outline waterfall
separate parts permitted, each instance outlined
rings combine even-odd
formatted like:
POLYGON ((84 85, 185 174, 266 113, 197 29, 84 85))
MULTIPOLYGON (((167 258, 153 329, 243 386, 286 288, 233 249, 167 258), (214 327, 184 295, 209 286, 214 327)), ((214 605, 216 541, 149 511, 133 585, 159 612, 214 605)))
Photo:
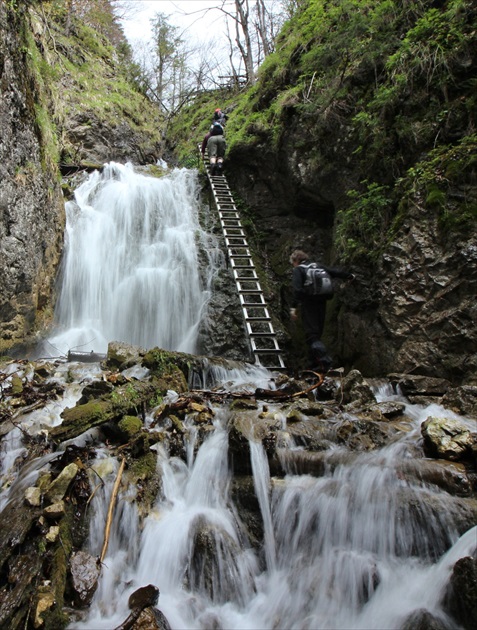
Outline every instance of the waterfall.
POLYGON ((198 219, 199 193, 196 172, 179 168, 160 178, 150 177, 135 172, 132 166, 110 163, 100 172, 95 170, 75 192, 75 200, 66 203, 67 223, 65 237, 65 248, 58 305, 56 310, 57 332, 49 341, 50 347, 64 354, 69 350, 106 352, 108 341, 121 341, 147 348, 156 347, 193 353, 196 349, 198 331, 210 293, 210 278, 220 261, 211 254, 205 276, 201 275, 198 257, 199 246, 212 238, 202 232, 198 219))
MULTIPOLYGON (((375 452, 361 453, 337 466, 329 466, 322 477, 289 474, 279 480, 271 478, 262 444, 249 442, 255 490, 263 522, 262 549, 252 547, 239 509, 232 500, 230 467, 228 463, 227 410, 216 409, 215 430, 187 462, 169 456, 163 445, 158 447, 157 466, 162 478, 162 489, 141 533, 136 516, 127 527, 122 523, 122 545, 115 546, 114 559, 106 562, 104 585, 97 591, 87 620, 70 627, 83 630, 113 628, 128 616, 127 599, 137 587, 155 583, 160 589, 159 607, 174 628, 197 630, 210 628, 251 629, 263 628, 392 630, 401 627, 410 614, 424 607, 447 627, 454 627, 441 606, 442 594, 456 560, 474 552, 477 539, 477 526, 460 537, 453 522, 454 498, 413 478, 402 479, 400 465, 411 457, 406 433, 398 442, 375 452), (129 540, 140 539, 139 548, 131 552, 129 540)), ((106 499, 98 495, 94 507, 104 520, 106 499)), ((425 408, 414 412, 421 417, 425 408)))
MULTIPOLYGON (((99 584, 90 608, 69 627, 79 630, 111 630, 128 618, 128 597, 138 588, 152 583, 160 589, 159 607, 174 629, 205 630, 211 629, 390 630, 401 628, 410 614, 424 608, 446 627, 456 628, 441 606, 442 594, 456 560, 476 552, 477 526, 461 536, 455 517, 462 508, 458 498, 406 471, 411 469, 422 422, 429 414, 452 416, 452 411, 406 403, 409 431, 398 433, 390 445, 370 452, 346 452, 337 445, 317 453, 324 459, 319 478, 293 473, 292 460, 301 448, 288 431, 284 411, 267 402, 267 413, 282 429, 280 460, 286 474, 280 480, 271 476, 267 455, 259 437, 249 442, 251 477, 232 474, 229 446, 232 409, 212 404, 214 423, 206 428, 185 417, 184 460, 169 454, 167 439, 158 439, 150 449, 155 461, 159 489, 147 517, 140 513, 141 500, 136 485, 123 475, 99 584)), ((138 174, 128 165, 110 164, 90 175, 67 205, 67 228, 60 297, 57 310, 58 332, 49 343, 64 353, 69 349, 105 351, 110 340, 194 352, 199 326, 203 323, 213 276, 222 261, 211 237, 202 231, 197 220, 198 197, 196 173, 178 169, 159 180, 138 174), (199 250, 208 254, 207 273, 199 273, 199 250)), ((13 501, 24 502, 24 493, 58 452, 34 459, 21 469, 20 462, 25 452, 21 429, 39 440, 61 422, 61 410, 75 405, 85 384, 103 378, 101 366, 63 363, 51 378, 65 385, 64 397, 22 415, 21 425, 6 428, 0 450, 0 509, 7 510, 13 501)), ((100 555, 110 499, 119 464, 106 444, 99 444, 91 471, 90 523, 86 549, 94 556, 100 555)), ((258 366, 220 365, 205 362, 202 372, 191 374, 192 386, 253 392, 256 386, 272 389, 270 372, 258 366)), ((94 429, 74 439, 76 447, 95 442, 94 429)), ((376 397, 381 401, 392 400, 397 395, 383 385, 376 397)), ((142 378, 145 371, 137 365, 129 375, 142 378)), ((259 412, 254 409, 248 418, 253 425, 259 412)), ((25 378, 33 379, 33 370, 25 367, 25 378)), ((161 431, 146 417, 146 426, 161 431)), ((12 365, 9 373, 20 372, 20 366, 12 365)), ((173 400, 177 393, 170 391, 165 398, 173 400)), ((330 427, 336 422, 327 414, 330 427)))

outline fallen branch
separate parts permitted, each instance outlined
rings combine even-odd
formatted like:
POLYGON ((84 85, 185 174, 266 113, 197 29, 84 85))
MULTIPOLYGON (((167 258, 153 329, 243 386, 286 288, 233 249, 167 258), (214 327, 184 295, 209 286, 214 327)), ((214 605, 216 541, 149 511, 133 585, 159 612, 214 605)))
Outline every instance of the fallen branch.
POLYGON ((108 510, 108 514, 106 523, 103 547, 101 553, 100 557, 100 561, 102 564, 106 554, 109 541, 110 533, 114 510, 116 499, 118 493, 122 475, 124 469, 125 463, 125 459, 123 458, 120 466, 112 492, 108 510))
POLYGON ((265 398, 271 398, 277 400, 284 400, 294 398, 305 395, 321 386, 324 380, 324 375, 308 370, 303 372, 312 374, 317 377, 318 382, 306 389, 294 393, 290 393, 283 390, 270 390, 258 388, 253 392, 220 392, 212 390, 191 390, 195 393, 198 393, 212 397, 231 398, 242 398, 246 397, 265 398))
POLYGON ((317 388, 323 383, 324 379, 324 375, 311 371, 305 371, 315 375, 318 379, 318 382, 309 387, 304 390, 297 392, 291 394, 280 390, 265 390, 260 388, 256 389, 254 394, 256 398, 271 398, 280 400, 284 400, 301 396, 305 395, 317 388))

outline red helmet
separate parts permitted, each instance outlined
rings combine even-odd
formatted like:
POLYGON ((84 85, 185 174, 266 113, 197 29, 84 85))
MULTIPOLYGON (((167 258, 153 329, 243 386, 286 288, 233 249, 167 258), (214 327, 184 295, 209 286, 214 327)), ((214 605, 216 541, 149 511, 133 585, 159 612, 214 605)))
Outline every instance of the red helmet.
POLYGON ((215 110, 215 114, 216 113, 221 111, 219 107, 218 109, 215 110))

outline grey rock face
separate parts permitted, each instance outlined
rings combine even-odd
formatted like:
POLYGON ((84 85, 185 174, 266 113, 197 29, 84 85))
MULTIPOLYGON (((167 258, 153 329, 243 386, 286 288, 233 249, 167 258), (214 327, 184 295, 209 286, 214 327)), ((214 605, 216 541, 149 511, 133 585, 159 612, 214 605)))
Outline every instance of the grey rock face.
POLYGON ((64 223, 64 206, 57 172, 50 159, 45 144, 44 129, 40 128, 35 107, 40 101, 40 88, 29 70, 22 40, 18 14, 9 11, 3 2, 0 6, 0 63, 2 74, 0 109, 0 126, 2 130, 0 142, 0 266, 2 278, 0 285, 0 353, 25 341, 49 319, 54 301, 54 282, 62 248, 64 223))

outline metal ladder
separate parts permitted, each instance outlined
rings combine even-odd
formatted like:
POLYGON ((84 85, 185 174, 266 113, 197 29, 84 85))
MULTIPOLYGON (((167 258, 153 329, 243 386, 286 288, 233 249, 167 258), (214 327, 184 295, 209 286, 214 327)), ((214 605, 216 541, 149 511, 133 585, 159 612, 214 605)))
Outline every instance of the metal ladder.
POLYGON ((204 163, 217 209, 232 271, 235 280, 246 327, 255 363, 271 370, 285 368, 282 351, 279 346, 265 299, 260 284, 236 206, 228 184, 224 175, 212 176, 210 172, 208 156, 204 156, 204 163))

